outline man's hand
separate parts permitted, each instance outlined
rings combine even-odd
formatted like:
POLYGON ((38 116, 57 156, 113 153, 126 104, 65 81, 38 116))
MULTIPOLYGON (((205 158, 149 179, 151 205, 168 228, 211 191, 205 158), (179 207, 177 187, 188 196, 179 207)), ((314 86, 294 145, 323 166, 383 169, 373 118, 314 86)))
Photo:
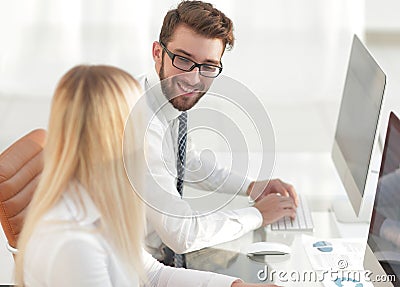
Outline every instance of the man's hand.
POLYGON ((262 225, 265 226, 274 222, 285 216, 289 216, 294 220, 296 213, 296 207, 292 198, 287 196, 283 196, 277 193, 271 193, 259 200, 255 203, 254 207, 258 209, 262 215, 263 219, 262 225))
POLYGON ((281 195, 284 197, 288 197, 292 198, 296 207, 298 206, 298 199, 297 194, 294 188, 291 184, 286 183, 279 179, 274 179, 272 180, 256 181, 251 183, 248 188, 246 192, 251 198, 257 202, 261 200, 265 197, 270 194, 276 193, 281 195))

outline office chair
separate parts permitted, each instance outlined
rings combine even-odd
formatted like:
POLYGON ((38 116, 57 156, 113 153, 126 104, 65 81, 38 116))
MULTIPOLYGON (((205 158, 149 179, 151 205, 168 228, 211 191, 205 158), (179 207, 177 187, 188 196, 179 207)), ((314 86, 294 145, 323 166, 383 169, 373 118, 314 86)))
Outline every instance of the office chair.
POLYGON ((34 190, 36 189, 43 166, 43 155, 42 151, 45 143, 46 131, 42 129, 37 129, 32 131, 18 140, 0 154, 0 221, 7 239, 7 248, 14 256, 18 250, 16 249, 18 236, 21 231, 27 209, 26 209, 32 198, 34 190))

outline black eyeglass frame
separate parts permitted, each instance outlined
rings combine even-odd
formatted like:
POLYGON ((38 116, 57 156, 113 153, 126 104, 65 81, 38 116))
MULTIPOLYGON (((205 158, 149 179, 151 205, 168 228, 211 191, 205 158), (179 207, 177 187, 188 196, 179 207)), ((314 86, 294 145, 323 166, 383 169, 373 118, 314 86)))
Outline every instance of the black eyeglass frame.
POLYGON ((222 66, 222 62, 220 60, 220 66, 215 65, 211 64, 199 64, 183 56, 175 54, 167 49, 165 45, 161 42, 160 43, 161 47, 163 48, 171 60, 174 67, 182 71, 189 72, 193 70, 194 68, 198 67, 200 75, 201 75, 208 78, 214 78, 218 77, 221 73, 223 68, 222 66), (193 65, 188 69, 183 69, 179 67, 174 64, 174 61, 176 57, 182 58, 188 61, 193 63, 193 65), (208 76, 202 73, 202 67, 203 67, 206 66, 217 68, 219 72, 214 76, 208 76))

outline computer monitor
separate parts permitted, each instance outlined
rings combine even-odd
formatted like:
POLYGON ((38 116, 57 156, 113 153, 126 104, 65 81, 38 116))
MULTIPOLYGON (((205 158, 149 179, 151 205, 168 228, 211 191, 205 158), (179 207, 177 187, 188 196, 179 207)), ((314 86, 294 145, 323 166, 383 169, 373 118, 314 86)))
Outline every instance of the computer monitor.
POLYGON ((364 266, 366 270, 370 270, 375 274, 385 274, 394 276, 391 283, 395 286, 400 286, 400 213, 399 209, 400 197, 400 121, 393 112, 390 115, 380 169, 378 182, 371 219, 368 240, 368 244, 364 261, 364 266))
MULTIPOLYGON (((354 35, 345 83, 340 108, 332 152, 332 157, 334 164, 354 210, 358 216, 360 209, 370 165, 370 160, 372 155, 381 107, 386 81, 386 76, 372 56, 356 35, 354 35)), ((340 212, 343 212, 343 208, 339 207, 340 212)))

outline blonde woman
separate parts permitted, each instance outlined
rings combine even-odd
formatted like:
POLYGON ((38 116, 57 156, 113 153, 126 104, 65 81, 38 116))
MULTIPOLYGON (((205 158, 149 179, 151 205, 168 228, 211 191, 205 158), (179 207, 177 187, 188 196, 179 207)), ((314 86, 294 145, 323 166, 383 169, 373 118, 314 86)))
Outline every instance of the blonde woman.
POLYGON ((19 251, 16 263, 17 283, 31 287, 42 286, 87 286, 137 286, 141 284, 152 286, 253 286, 235 278, 213 273, 167 267, 158 262, 142 249, 142 238, 144 226, 144 217, 141 202, 131 186, 126 174, 124 165, 130 166, 135 163, 135 158, 124 162, 122 152, 123 138, 134 139, 134 134, 124 134, 125 122, 129 114, 129 108, 140 95, 138 83, 127 73, 117 68, 108 66, 77 66, 69 71, 62 77, 54 94, 49 122, 47 142, 45 149, 45 163, 40 182, 31 204, 18 245, 19 251), (133 100, 129 104, 126 99, 133 100))

